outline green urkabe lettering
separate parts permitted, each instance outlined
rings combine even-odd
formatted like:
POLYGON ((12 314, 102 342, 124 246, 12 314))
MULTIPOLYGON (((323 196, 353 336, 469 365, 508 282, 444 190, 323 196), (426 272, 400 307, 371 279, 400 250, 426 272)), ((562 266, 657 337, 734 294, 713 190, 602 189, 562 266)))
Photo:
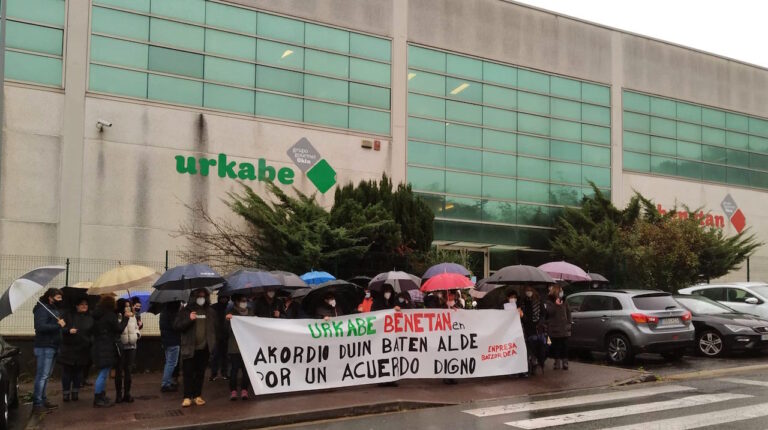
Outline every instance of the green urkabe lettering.
POLYGON ((345 321, 344 320, 325 322, 317 322, 308 324, 309 331, 312 338, 348 337, 358 337, 376 334, 376 331, 373 325, 376 319, 375 315, 370 317, 349 319, 345 321))
POLYGON ((231 160, 227 154, 221 153, 215 158, 199 158, 192 156, 175 155, 176 167, 176 171, 181 174, 208 176, 214 168, 219 178, 226 178, 244 180, 255 180, 269 182, 276 181, 285 185, 290 185, 294 183, 295 173, 291 168, 285 167, 277 169, 273 166, 269 165, 267 160, 263 158, 257 159, 256 163, 231 160))

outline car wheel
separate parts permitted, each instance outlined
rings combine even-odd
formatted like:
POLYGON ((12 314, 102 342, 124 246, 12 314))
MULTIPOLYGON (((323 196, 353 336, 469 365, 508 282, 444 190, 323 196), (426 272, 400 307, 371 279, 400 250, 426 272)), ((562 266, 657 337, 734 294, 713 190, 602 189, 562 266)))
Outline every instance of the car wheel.
POLYGON ((9 397, 8 395, 9 387, 5 387, 5 389, 0 398, 2 401, 0 404, 0 430, 4 430, 8 429, 9 409, 9 397))
POLYGON ((725 345, 722 336, 717 332, 713 330, 708 330, 701 333, 697 338, 697 350, 703 355, 709 357, 721 357, 725 351, 725 345))
POLYGON ((631 362, 633 357, 632 346, 626 336, 616 333, 608 336, 606 340, 606 351, 608 360, 612 363, 619 364, 625 364, 631 362))

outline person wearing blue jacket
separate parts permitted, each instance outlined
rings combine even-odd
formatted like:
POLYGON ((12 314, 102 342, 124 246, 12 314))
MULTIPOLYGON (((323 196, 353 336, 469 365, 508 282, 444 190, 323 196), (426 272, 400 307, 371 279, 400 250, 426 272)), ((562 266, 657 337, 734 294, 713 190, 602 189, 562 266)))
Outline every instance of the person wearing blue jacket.
POLYGON ((33 309, 35 334, 34 343, 34 354, 36 358, 36 372, 33 393, 33 412, 40 413, 57 408, 58 406, 49 402, 46 395, 47 384, 51 375, 62 337, 62 330, 66 324, 62 318, 59 310, 62 305, 62 291, 51 287, 40 298, 33 309))

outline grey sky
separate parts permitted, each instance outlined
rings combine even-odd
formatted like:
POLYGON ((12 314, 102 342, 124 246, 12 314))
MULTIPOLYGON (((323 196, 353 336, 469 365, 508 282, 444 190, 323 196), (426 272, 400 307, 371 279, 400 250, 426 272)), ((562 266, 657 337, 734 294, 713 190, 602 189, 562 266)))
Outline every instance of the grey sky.
POLYGON ((768 14, 768 0, 638 0, 632 1, 618 0, 514 0, 519 2, 597 23, 691 47, 768 68, 768 50, 765 45, 768 40, 768 26, 765 21, 768 14))

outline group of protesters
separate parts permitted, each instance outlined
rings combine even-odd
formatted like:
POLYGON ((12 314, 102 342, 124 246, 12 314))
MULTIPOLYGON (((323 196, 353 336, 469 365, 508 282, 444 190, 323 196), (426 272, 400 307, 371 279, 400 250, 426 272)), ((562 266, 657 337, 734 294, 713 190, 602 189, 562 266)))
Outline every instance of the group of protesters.
MULTIPOLYGON (((423 302, 415 303, 408 292, 396 292, 392 285, 385 284, 379 292, 365 288, 365 296, 356 308, 343 308, 333 293, 327 294, 313 312, 308 312, 290 295, 278 295, 275 289, 253 296, 235 294, 231 296, 218 295, 216 303, 211 303, 210 292, 204 288, 192 291, 187 304, 178 301, 165 304, 160 314, 159 325, 165 360, 160 389, 163 393, 179 391, 178 374, 183 374, 183 407, 206 404, 201 394, 206 371, 210 369, 209 382, 220 378, 229 380, 230 400, 248 400, 250 382, 230 322, 233 316, 255 316, 267 318, 313 318, 328 319, 350 313, 360 313, 389 309, 397 311, 419 307, 438 309, 473 308, 471 299, 458 290, 438 291, 424 295, 423 302)), ((49 411, 58 407, 46 398, 46 387, 56 361, 61 365, 62 401, 69 402, 79 401, 79 391, 86 381, 91 368, 95 369, 97 376, 93 385, 93 407, 108 407, 120 403, 132 403, 132 375, 142 329, 141 302, 137 299, 118 299, 112 294, 101 295, 94 309, 89 309, 88 297, 79 298, 65 310, 61 289, 47 289, 34 308, 35 339, 34 350, 37 361, 32 407, 37 411, 49 411), (115 395, 114 400, 106 395, 108 378, 114 369, 115 395)), ((523 297, 518 297, 518 289, 509 289, 503 308, 519 311, 529 357, 529 371, 523 377, 543 371, 547 356, 554 359, 554 369, 568 370, 568 339, 570 335, 571 317, 559 286, 551 286, 545 298, 532 286, 524 286, 521 290, 523 297)), ((448 378, 445 383, 456 383, 448 378)))

